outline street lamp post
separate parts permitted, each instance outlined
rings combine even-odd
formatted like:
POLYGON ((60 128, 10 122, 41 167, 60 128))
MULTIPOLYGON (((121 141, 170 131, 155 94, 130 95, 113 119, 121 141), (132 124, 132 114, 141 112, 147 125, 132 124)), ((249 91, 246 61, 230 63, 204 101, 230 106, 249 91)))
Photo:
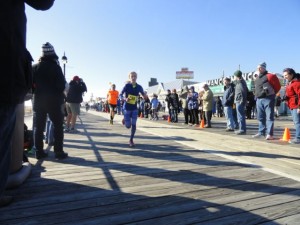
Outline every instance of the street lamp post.
POLYGON ((67 62, 67 57, 65 55, 65 51, 64 54, 62 57, 63 69, 63 73, 65 77, 66 75, 65 70, 67 62))

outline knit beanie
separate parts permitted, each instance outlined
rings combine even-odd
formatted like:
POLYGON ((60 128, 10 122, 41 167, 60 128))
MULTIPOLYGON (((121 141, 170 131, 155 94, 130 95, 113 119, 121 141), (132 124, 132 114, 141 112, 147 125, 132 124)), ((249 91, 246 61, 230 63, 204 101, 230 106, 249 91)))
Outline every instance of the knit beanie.
POLYGON ((265 69, 266 69, 266 65, 267 66, 265 62, 260 63, 257 67, 259 68, 261 67, 265 69))
POLYGON ((243 77, 242 76, 242 72, 239 70, 238 70, 234 73, 234 77, 235 76, 239 78, 243 77))
POLYGON ((42 45, 42 56, 56 56, 56 54, 53 46, 48 42, 46 42, 46 43, 42 45))

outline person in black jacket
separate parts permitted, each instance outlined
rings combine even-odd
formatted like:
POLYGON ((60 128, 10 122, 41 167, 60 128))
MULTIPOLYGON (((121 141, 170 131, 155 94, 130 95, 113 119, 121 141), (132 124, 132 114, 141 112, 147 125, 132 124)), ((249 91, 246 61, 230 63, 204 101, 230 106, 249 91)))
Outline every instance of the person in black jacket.
POLYGON ((69 89, 67 95, 66 102, 66 107, 68 115, 67 118, 67 122, 65 132, 69 132, 73 133, 77 132, 75 128, 76 121, 77 117, 80 113, 80 104, 83 100, 82 96, 84 92, 87 92, 87 88, 85 84, 82 79, 77 76, 74 76, 72 81, 69 84, 69 89))
POLYGON ((16 1, 8 0, 0 0, 0 60, 1 72, 0 93, 0 147, 0 207, 10 204, 14 198, 4 195, 4 192, 8 176, 11 162, 12 136, 15 126, 17 105, 24 102, 24 97, 32 85, 31 68, 32 57, 26 48, 26 24, 25 3, 36 9, 43 10, 49 9, 53 4, 54 0, 20 0, 16 1))
POLYGON ((38 63, 33 66, 33 83, 34 87, 33 96, 33 107, 35 124, 34 133, 36 152, 36 159, 46 158, 48 154, 43 149, 43 133, 45 129, 47 114, 52 122, 54 131, 54 146, 55 158, 61 159, 66 158, 68 154, 63 151, 63 115, 64 91, 66 82, 60 66, 59 67, 58 57, 55 52, 53 46, 47 42, 42 47, 43 54, 38 63))
POLYGON ((171 94, 169 98, 170 103, 171 117, 171 122, 176 123, 178 122, 178 118, 179 102, 179 98, 177 92, 176 94, 176 89, 173 89, 171 94))
POLYGON ((229 131, 234 131, 235 125, 233 115, 234 94, 234 84, 232 83, 230 78, 226 77, 224 80, 224 92, 222 100, 222 103, 225 116, 227 122, 227 126, 226 131, 231 132, 229 131))

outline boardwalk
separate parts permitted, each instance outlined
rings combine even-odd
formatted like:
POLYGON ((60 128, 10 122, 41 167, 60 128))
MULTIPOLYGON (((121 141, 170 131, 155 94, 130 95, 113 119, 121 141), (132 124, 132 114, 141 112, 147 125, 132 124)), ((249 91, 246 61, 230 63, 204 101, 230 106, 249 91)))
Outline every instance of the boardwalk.
MULTIPOLYGON (((108 114, 92 112, 80 116, 79 134, 66 134, 64 146, 70 157, 65 160, 54 160, 53 149, 50 150, 50 156, 45 160, 29 159, 33 166, 32 175, 18 189, 7 191, 15 197, 15 202, 8 207, 0 209, 0 224, 114 224, 265 224, 299 224, 300 216, 300 146, 291 146, 278 140, 271 143, 261 140, 253 140, 246 136, 238 137, 232 134, 227 134, 217 129, 220 124, 214 123, 215 128, 203 130, 160 122, 152 122, 140 119, 134 148, 128 148, 128 139, 129 131, 120 125, 121 116, 113 126, 108 125, 108 114)), ((254 126, 248 132, 256 132, 254 126)))

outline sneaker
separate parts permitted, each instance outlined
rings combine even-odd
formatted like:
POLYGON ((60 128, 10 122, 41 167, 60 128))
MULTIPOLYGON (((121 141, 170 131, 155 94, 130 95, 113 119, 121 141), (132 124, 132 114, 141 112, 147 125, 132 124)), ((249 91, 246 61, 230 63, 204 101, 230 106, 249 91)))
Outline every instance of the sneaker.
POLYGON ((230 132, 234 131, 234 129, 228 128, 225 129, 226 132, 230 132))
POLYGON ((129 141, 129 147, 134 147, 135 145, 133 141, 129 141))
POLYGON ((70 131, 69 128, 67 128, 63 131, 67 133, 70 131))
POLYGON ((122 125, 125 125, 125 119, 123 117, 122 121, 122 125))
POLYGON ((113 120, 110 120, 109 123, 111 125, 113 125, 113 120))
POLYGON ((68 157, 68 153, 61 151, 63 152, 59 152, 55 153, 55 158, 58 159, 64 159, 68 157))
POLYGON ((211 126, 207 125, 205 125, 204 128, 211 128, 211 126))
POLYGON ((236 131, 235 134, 238 135, 245 135, 247 133, 244 131, 236 131))
POLYGON ((300 140, 296 139, 292 139, 294 140, 291 140, 287 143, 294 144, 300 144, 300 140))
POLYGON ((36 159, 40 159, 45 158, 48 156, 48 153, 43 150, 37 150, 35 153, 35 155, 36 159))
POLYGON ((8 205, 13 201, 13 197, 12 196, 8 196, 4 195, 0 197, 0 207, 3 207, 8 205))
POLYGON ((274 137, 271 135, 267 135, 265 139, 268 140, 274 140, 274 137))
POLYGON ((258 133, 254 135, 253 134, 252 138, 264 138, 264 135, 260 133, 258 133))

